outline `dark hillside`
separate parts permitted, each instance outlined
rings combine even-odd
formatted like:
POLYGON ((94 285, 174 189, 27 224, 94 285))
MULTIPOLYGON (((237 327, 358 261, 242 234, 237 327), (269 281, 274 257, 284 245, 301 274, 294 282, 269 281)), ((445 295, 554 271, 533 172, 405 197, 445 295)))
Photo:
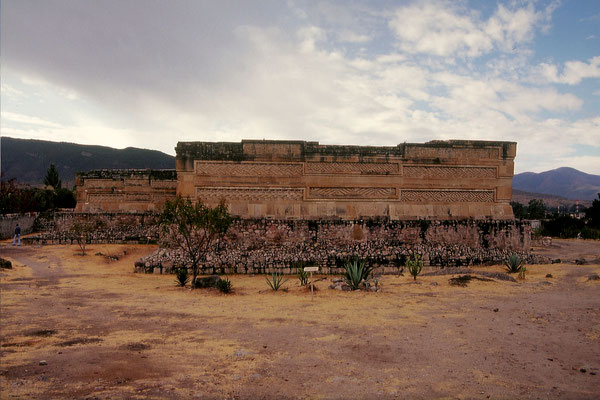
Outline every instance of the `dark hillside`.
POLYGON ((51 163, 55 163, 64 186, 75 184, 75 172, 84 172, 96 169, 125 169, 130 168, 175 169, 175 157, 158 151, 135 148, 116 149, 104 146, 82 145, 73 143, 18 139, 2 137, 0 142, 1 148, 1 168, 3 181, 14 178, 19 182, 35 185, 42 184, 47 169, 51 163))

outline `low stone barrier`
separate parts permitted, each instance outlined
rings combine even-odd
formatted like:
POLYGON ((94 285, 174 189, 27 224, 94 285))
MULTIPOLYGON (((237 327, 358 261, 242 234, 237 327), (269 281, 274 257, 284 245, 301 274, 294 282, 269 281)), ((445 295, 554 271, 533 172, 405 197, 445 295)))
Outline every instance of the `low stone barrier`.
POLYGON ((8 214, 0 215, 0 239, 5 239, 10 238, 14 236, 14 232, 17 224, 21 227, 21 235, 31 233, 36 219, 39 213, 26 213, 24 214, 8 214))
MULTIPOLYGON (((257 220, 236 220, 226 235, 203 260, 203 272, 222 274, 248 273, 252 274, 278 272, 286 274, 295 273, 300 263, 318 265, 322 274, 342 274, 345 262, 354 257, 364 258, 381 273, 395 273, 404 266, 407 259, 413 254, 420 254, 425 265, 438 268, 498 264, 507 259, 509 255, 517 253, 529 263, 539 262, 529 252, 531 230, 528 225, 515 221, 395 221, 383 220, 339 221, 323 220, 314 221, 300 220, 289 221, 261 219, 257 220)), ((174 268, 190 265, 181 251, 160 248, 152 254, 136 262, 135 270, 139 272, 151 272, 170 273, 174 268)))
POLYGON ((145 244, 157 242, 159 238, 158 215, 151 213, 92 213, 58 212, 56 213, 47 213, 39 215, 33 227, 37 234, 24 238, 24 244, 72 244, 76 242, 69 229, 75 221, 93 223, 95 227, 88 237, 87 243, 140 243, 145 244))
MULTIPOLYGON (((403 268, 407 259, 414 254, 420 255, 426 267, 439 268, 499 264, 512 254, 517 253, 529 263, 543 262, 529 253, 531 242, 531 227, 525 222, 500 220, 478 220, 434 221, 430 220, 392 221, 383 218, 351 221, 337 220, 276 220, 266 219, 236 219, 225 237, 218 241, 202 262, 203 272, 220 274, 295 273, 301 263, 319 266, 321 274, 340 274, 347 260, 356 257, 364 258, 380 273, 396 273, 403 268)), ((160 233, 157 213, 66 213, 40 214, 34 227, 41 232, 26 239, 26 243, 53 244, 76 243, 68 228, 76 221, 93 222, 96 226, 88 239, 88 243, 155 243, 159 241, 160 233)), ((160 248, 153 253, 136 262, 135 270, 141 272, 170 273, 175 267, 189 266, 188 260, 178 251, 160 248)))

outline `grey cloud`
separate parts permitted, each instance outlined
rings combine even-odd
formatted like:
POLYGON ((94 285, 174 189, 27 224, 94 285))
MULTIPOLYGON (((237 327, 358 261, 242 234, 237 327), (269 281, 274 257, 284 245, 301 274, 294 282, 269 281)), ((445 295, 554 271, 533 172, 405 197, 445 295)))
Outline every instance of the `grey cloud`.
POLYGON ((278 8, 266 3, 260 8, 249 2, 153 1, 88 1, 4 1, 2 11, 2 62, 6 68, 46 78, 63 86, 72 88, 89 96, 98 96, 99 100, 119 102, 125 97, 155 96, 171 102, 185 104, 222 85, 243 66, 242 60, 248 56, 242 40, 236 34, 236 27, 246 24, 267 24, 273 17, 270 13, 278 8))
MULTIPOLYGON (((460 62, 456 65, 409 51, 400 51, 387 21, 396 17, 397 2, 387 0, 372 7, 370 2, 254 1, 112 0, 44 1, 2 0, 1 46, 3 76, 32 76, 77 93, 80 99, 96 104, 96 110, 84 109, 84 102, 73 102, 73 115, 91 112, 83 122, 43 133, 56 136, 63 132, 76 136, 82 127, 89 127, 91 133, 112 138, 127 135, 123 142, 170 151, 177 140, 238 140, 242 138, 297 139, 318 140, 324 143, 385 144, 436 139, 463 138, 524 140, 526 148, 538 151, 530 132, 560 132, 578 143, 598 135, 598 119, 581 120, 581 128, 574 130, 571 121, 561 119, 557 112, 571 112, 579 99, 561 91, 552 91, 536 82, 524 86, 516 72, 528 68, 528 55, 489 54, 489 66, 460 62), (545 121, 539 111, 551 111, 556 118, 545 121)), ((22 112, 3 106, 3 111, 22 112)), ((7 94, 3 80, 3 101, 7 94)))

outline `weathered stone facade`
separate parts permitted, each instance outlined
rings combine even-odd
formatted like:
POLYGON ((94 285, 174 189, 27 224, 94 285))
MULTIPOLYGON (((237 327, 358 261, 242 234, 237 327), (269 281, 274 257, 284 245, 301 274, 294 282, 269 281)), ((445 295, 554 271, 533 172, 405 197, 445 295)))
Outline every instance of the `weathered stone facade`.
POLYGON ((224 199, 229 206, 231 214, 244 218, 307 219, 336 219, 353 220, 359 218, 385 217, 394 220, 429 219, 433 220, 480 219, 512 219, 511 197, 516 142, 466 141, 434 141, 421 144, 401 144, 397 146, 379 147, 321 145, 317 142, 245 140, 239 143, 181 142, 176 146, 177 193, 213 205, 224 199))
POLYGON ((177 175, 175 170, 147 170, 97 170, 84 173, 78 173, 76 177, 76 195, 77 201, 76 212, 138 212, 159 211, 166 200, 175 197, 177 186, 177 175))

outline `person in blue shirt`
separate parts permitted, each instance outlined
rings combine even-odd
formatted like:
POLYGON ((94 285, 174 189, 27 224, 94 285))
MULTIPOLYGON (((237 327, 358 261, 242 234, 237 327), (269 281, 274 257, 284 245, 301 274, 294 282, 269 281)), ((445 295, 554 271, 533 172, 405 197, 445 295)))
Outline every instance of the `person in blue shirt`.
POLYGON ((17 224, 15 230, 15 234, 13 240, 13 247, 18 241, 18 246, 21 246, 21 239, 20 237, 21 233, 21 229, 19 225, 20 224, 17 224))

